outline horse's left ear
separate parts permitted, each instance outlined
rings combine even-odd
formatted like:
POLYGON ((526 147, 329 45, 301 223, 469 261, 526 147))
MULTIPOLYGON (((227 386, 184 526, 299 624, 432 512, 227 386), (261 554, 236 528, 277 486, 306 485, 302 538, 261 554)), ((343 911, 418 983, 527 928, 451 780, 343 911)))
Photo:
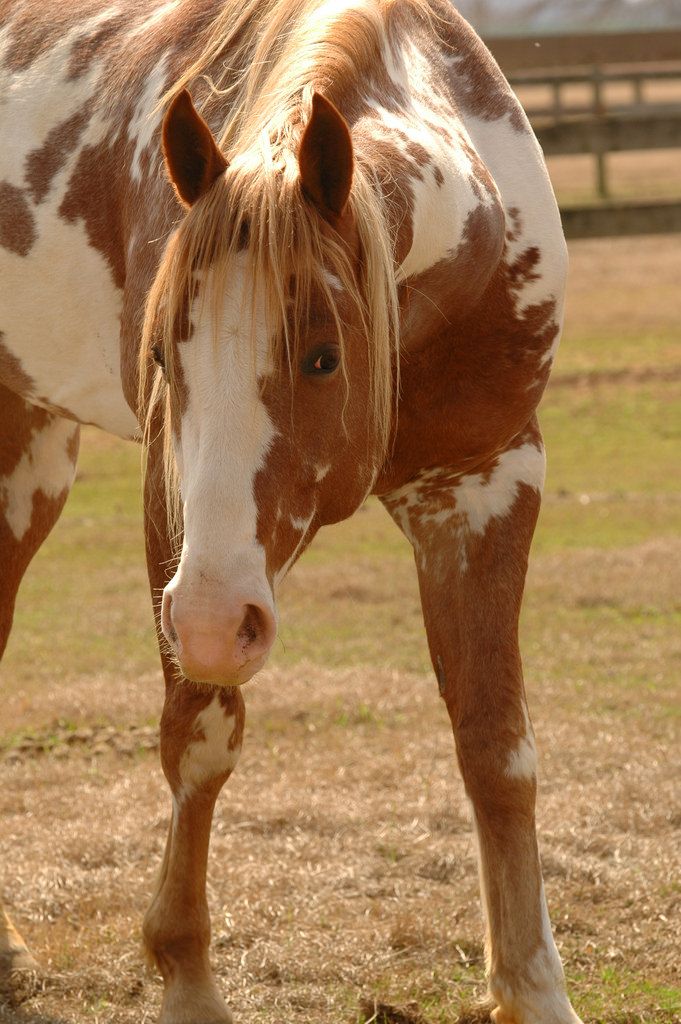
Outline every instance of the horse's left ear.
POLYGON ((312 99, 312 113, 303 135, 298 156, 301 185, 304 192, 317 207, 322 215, 332 223, 343 214, 347 204, 352 182, 354 162, 352 140, 347 123, 333 104, 321 94, 314 93, 312 99))
POLYGON ((195 109, 190 94, 183 89, 173 100, 164 118, 162 133, 162 147, 169 176, 182 202, 189 207, 206 193, 214 182, 227 168, 227 162, 218 147, 207 125, 195 109))

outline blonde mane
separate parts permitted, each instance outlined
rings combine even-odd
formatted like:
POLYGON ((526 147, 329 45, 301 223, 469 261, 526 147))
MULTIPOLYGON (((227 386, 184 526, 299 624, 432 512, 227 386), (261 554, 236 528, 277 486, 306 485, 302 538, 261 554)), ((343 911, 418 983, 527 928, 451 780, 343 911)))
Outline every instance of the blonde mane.
MULTIPOLYGON (((321 291, 336 323, 342 347, 343 325, 336 292, 329 286, 329 272, 336 276, 359 310, 368 343, 371 397, 369 414, 383 453, 387 451, 393 419, 399 367, 398 305, 392 247, 381 197, 370 167, 356 162, 350 201, 359 234, 362 255, 359 278, 342 245, 323 230, 320 216, 303 195, 299 186, 297 153, 315 89, 335 101, 355 83, 365 88, 385 59, 397 15, 404 11, 430 21, 434 14, 428 0, 356 0, 347 4, 325 0, 226 0, 208 31, 199 55, 162 98, 164 107, 181 89, 203 82, 210 86, 201 114, 211 123, 222 122, 218 141, 229 162, 223 186, 214 188, 189 211, 168 244, 148 297, 140 358, 140 412, 149 437, 155 410, 164 402, 165 474, 171 528, 178 535, 181 526, 176 472, 172 452, 170 414, 174 343, 178 328, 197 295, 197 282, 210 267, 216 308, 225 290, 229 266, 245 242, 253 303, 257 289, 264 299, 274 365, 296 365, 299 326, 305 324, 313 288, 321 291), (158 372, 149 395, 149 350, 155 342, 163 350, 170 388, 158 372), (289 283, 296 278, 293 296, 289 283)), ((215 325, 220 310, 213 308, 215 325)))

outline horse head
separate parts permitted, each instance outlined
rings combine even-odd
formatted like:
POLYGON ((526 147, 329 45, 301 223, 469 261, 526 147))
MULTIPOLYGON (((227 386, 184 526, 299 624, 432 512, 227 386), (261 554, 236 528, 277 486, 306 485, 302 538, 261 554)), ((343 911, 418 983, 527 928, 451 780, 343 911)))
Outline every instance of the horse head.
POLYGON ((160 624, 184 675, 191 680, 232 686, 246 682, 263 666, 276 636, 275 587, 322 525, 345 519, 361 505, 372 487, 386 447, 394 389, 391 329, 383 301, 379 317, 371 307, 389 264, 380 230, 372 230, 353 195, 354 154, 349 127, 331 102, 317 92, 308 97, 308 116, 288 138, 274 132, 251 150, 226 158, 185 91, 172 102, 163 125, 163 150, 169 176, 186 213, 170 244, 150 296, 145 333, 158 368, 155 395, 164 398, 170 477, 175 473, 183 543, 176 573, 164 590, 160 624))

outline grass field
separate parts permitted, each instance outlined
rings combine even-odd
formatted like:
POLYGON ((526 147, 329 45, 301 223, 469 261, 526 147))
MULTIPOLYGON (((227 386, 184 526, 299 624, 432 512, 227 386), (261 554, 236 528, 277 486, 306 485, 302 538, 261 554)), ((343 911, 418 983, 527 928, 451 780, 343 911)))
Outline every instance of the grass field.
MULTIPOLYGON (((523 612, 522 637, 528 687, 541 755, 540 834, 549 903, 575 1006, 589 1024, 674 1024, 681 1021, 681 813, 679 809, 681 624, 681 300, 678 287, 681 237, 573 244, 570 313, 559 363, 541 412, 551 463, 523 612)), ((478 1006, 483 974, 478 888, 471 829, 448 726, 429 668, 410 551, 379 506, 371 501, 353 520, 322 533, 283 589, 281 638, 269 668, 245 690, 249 714, 244 755, 216 813, 209 881, 216 969, 239 1022, 253 1024, 455 1023, 488 1020, 478 1006)), ((79 478, 61 521, 27 576, 0 681, 0 848, 3 897, 47 971, 44 980, 0 1006, 0 1020, 9 1024, 138 1024, 155 1019, 160 997, 158 981, 145 973, 139 953, 139 926, 162 852, 169 802, 154 750, 161 689, 143 565, 139 496, 139 454, 93 431, 85 436, 79 478)))

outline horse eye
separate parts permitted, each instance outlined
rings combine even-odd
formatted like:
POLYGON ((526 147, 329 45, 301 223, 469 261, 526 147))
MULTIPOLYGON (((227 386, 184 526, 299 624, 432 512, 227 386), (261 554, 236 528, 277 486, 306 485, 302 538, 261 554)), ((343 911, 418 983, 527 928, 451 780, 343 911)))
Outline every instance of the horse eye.
POLYGON ((165 372, 165 362, 162 351, 158 345, 154 345, 152 348, 151 353, 155 363, 165 372))
POLYGON ((329 344, 318 348, 314 350, 305 357, 302 367, 303 372, 308 375, 330 375, 338 368, 341 359, 340 346, 333 344, 329 344))

